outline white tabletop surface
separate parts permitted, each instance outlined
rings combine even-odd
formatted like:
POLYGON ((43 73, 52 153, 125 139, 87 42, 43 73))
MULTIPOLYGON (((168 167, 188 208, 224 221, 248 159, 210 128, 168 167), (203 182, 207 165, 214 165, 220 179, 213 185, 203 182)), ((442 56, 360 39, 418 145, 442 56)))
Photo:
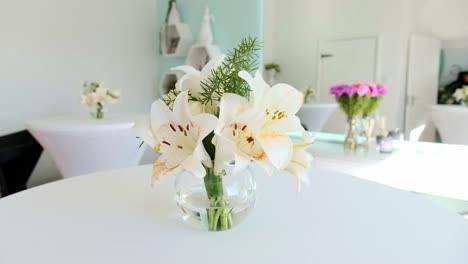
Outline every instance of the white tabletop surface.
POLYGON ((112 116, 114 115, 105 116, 104 119, 99 120, 88 115, 83 114, 83 115, 58 116, 54 116, 46 118, 31 121, 27 123, 28 128, 32 129, 51 130, 101 130, 106 129, 127 128, 131 128, 136 120, 140 118, 144 118, 144 115, 120 116, 112 116))
POLYGON ((429 194, 468 201, 468 173, 464 166, 468 161, 468 146, 440 144, 436 143, 410 142, 405 141, 400 143, 400 148, 391 154, 382 154, 373 146, 367 150, 361 149, 350 151, 343 149, 342 136, 330 134, 317 133, 315 142, 310 151, 315 156, 315 165, 319 168, 333 170, 400 189, 429 194))
POLYGON ((0 200, 0 263, 74 264, 167 263, 323 263, 395 264, 410 263, 438 264, 443 263, 468 264, 468 222, 458 215, 447 211, 414 194, 333 172, 311 171, 311 185, 296 194, 294 178, 284 175, 258 176, 258 204, 250 216, 235 229, 225 232, 213 233, 197 230, 186 225, 180 218, 173 197, 173 178, 165 177, 153 190, 150 186, 151 166, 145 166, 124 170, 97 174, 69 179, 32 189, 0 200))

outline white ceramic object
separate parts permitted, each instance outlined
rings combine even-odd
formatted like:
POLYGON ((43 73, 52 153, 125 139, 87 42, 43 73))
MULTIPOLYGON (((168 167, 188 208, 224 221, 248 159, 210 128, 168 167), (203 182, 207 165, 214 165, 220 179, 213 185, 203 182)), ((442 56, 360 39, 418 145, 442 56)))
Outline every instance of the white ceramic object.
POLYGON ((430 264, 468 264, 468 223, 457 214, 447 211, 412 193, 398 190, 334 172, 317 170, 311 171, 311 185, 296 193, 295 178, 287 175, 258 176, 257 181, 259 188, 257 205, 250 216, 240 225, 232 230, 219 233, 209 233, 191 228, 180 219, 174 197, 173 179, 164 176, 153 189, 150 184, 152 165, 135 168, 95 174, 45 185, 0 200, 0 220, 1 263, 70 264, 187 263, 200 264, 212 260, 225 264, 270 263, 318 263, 337 264, 348 263, 371 264, 419 263, 430 264))
POLYGON ((468 107, 457 105, 456 106, 450 105, 433 105, 429 107, 429 109, 431 118, 440 134, 443 143, 452 144, 468 145, 468 107))
POLYGON ((272 86, 276 84, 276 76, 277 74, 275 69, 270 69, 266 71, 268 79, 268 82, 270 86, 272 86))
POLYGON ((140 148, 141 140, 136 138, 132 130, 134 122, 137 118, 111 118, 105 114, 103 120, 97 120, 91 117, 59 117, 51 118, 29 122, 27 125, 28 129, 49 154, 51 155, 63 177, 66 178, 94 172, 134 166, 139 164, 145 149, 144 145, 140 148))
POLYGON ((181 74, 173 71, 169 71, 162 75, 164 76, 161 77, 160 86, 159 84, 160 91, 160 95, 166 95, 170 90, 174 88, 174 87, 171 86, 181 78, 181 74))
POLYGON ((304 104, 299 111, 297 115, 301 120, 301 123, 307 127, 308 131, 318 132, 322 131, 322 130, 326 123, 333 113, 337 110, 338 106, 337 104, 318 104, 312 103, 314 104, 304 104))
POLYGON ((208 46, 213 44, 213 35, 212 31, 211 24, 213 20, 213 16, 210 12, 208 6, 207 8, 206 6, 204 15, 202 19, 198 37, 198 45, 208 46))

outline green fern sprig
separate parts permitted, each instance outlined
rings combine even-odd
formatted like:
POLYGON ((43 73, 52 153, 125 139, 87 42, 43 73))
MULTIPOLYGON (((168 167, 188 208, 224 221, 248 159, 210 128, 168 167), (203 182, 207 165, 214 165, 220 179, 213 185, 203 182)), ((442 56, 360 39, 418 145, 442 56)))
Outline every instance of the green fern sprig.
POLYGON ((242 40, 238 47, 229 53, 225 61, 220 67, 212 70, 212 76, 200 84, 203 90, 199 99, 202 104, 207 105, 212 104, 213 101, 219 101, 223 94, 228 93, 233 93, 247 98, 249 96, 250 88, 244 80, 238 76, 238 73, 243 70, 251 73, 259 68, 257 61, 258 57, 257 52, 261 48, 259 43, 256 38, 249 37, 242 40))
POLYGON ((176 98, 180 93, 181 92, 175 89, 171 89, 167 94, 162 96, 162 99, 165 104, 171 109, 173 108, 173 105, 176 98))

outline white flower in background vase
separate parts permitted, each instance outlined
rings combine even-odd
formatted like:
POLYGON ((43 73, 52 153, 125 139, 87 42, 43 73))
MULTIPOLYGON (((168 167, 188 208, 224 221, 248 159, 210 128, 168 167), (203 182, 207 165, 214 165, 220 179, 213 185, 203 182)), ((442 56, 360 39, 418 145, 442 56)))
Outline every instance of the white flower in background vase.
POLYGON ((464 86, 464 87, 457 89, 453 95, 453 96, 457 102, 461 102, 462 104, 463 105, 468 106, 468 86, 464 86))
POLYGON ((121 96, 119 91, 112 91, 104 87, 102 83, 93 82, 89 83, 85 82, 84 87, 85 89, 81 96, 81 104, 86 106, 90 108, 92 107, 96 107, 96 113, 91 114, 96 118, 101 120, 104 116, 104 110, 105 112, 104 106, 107 104, 115 104, 119 101, 121 96))
POLYGON ((203 139, 216 127, 217 119, 214 115, 203 113, 205 114, 192 115, 189 109, 187 92, 183 92, 176 97, 172 112, 167 105, 161 100, 154 102, 151 108, 151 116, 149 122, 136 124, 134 128, 137 135, 154 149, 162 154, 154 163, 153 172, 153 182, 157 181, 160 176, 172 174, 181 169, 188 171, 199 177, 204 177, 206 174, 205 167, 213 167, 212 162, 203 145, 203 139))
POLYGON ((202 20, 198 37, 198 44, 203 45, 205 46, 210 45, 213 43, 213 35, 211 27, 211 23, 214 19, 212 15, 211 15, 208 6, 207 8, 206 6, 204 15, 202 19, 202 20))

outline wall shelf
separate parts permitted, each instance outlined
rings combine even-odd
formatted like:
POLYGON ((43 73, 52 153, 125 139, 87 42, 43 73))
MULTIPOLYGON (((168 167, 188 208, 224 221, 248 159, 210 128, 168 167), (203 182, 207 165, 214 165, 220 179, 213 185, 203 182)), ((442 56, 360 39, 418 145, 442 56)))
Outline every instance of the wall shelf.
POLYGON ((193 42, 192 32, 187 24, 181 23, 174 24, 165 24, 162 29, 160 35, 160 39, 161 51, 163 56, 172 57, 182 57, 186 56, 193 42))
POLYGON ((198 70, 201 70, 212 58, 220 55, 221 51, 219 47, 214 45, 193 45, 190 49, 187 56, 186 63, 186 64, 191 66, 198 70))
POLYGON ((175 86, 176 82, 180 79, 181 75, 175 72, 169 71, 171 72, 167 72, 162 76, 160 84, 160 91, 161 95, 165 95, 175 88, 175 86))

